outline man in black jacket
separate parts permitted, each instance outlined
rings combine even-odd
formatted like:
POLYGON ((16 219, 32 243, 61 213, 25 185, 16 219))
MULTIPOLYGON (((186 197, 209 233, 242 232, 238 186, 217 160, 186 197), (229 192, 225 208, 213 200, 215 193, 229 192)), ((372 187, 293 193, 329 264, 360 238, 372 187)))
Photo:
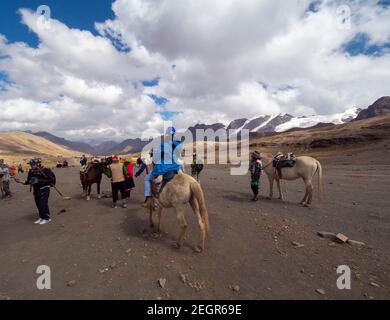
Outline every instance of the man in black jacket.
POLYGON ((41 224, 41 225, 49 223, 51 221, 50 216, 50 212, 49 208, 48 203, 50 192, 50 187, 56 185, 56 178, 53 172, 48 168, 43 167, 39 159, 33 159, 28 162, 31 167, 28 173, 27 182, 26 180, 25 185, 30 185, 33 189, 34 199, 39 212, 39 219, 33 223, 37 224, 41 224))

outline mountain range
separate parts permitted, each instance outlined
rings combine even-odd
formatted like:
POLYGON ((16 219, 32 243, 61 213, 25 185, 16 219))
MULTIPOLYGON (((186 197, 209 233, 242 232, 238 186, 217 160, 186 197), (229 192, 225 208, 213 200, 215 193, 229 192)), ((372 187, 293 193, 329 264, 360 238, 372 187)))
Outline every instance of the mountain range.
MULTIPOLYGON (((197 129, 213 129, 211 130, 225 129, 230 130, 228 134, 235 134, 239 135, 241 131, 245 129, 249 130, 251 136, 265 136, 278 133, 322 126, 326 124, 332 124, 336 125, 358 120, 362 120, 384 114, 390 112, 390 97, 388 96, 379 99, 365 109, 353 108, 341 113, 326 115, 319 115, 295 117, 287 113, 282 113, 274 115, 261 115, 249 119, 242 118, 231 121, 227 126, 221 123, 207 124, 197 124, 188 128, 191 133, 195 134, 197 129)), ((98 155, 123 154, 134 153, 139 152, 150 141, 143 141, 139 138, 133 139, 127 139, 119 143, 112 141, 106 141, 101 143, 94 141, 89 143, 85 142, 73 141, 58 137, 47 132, 37 132, 32 134, 46 139, 56 144, 61 145, 80 152, 98 155)))

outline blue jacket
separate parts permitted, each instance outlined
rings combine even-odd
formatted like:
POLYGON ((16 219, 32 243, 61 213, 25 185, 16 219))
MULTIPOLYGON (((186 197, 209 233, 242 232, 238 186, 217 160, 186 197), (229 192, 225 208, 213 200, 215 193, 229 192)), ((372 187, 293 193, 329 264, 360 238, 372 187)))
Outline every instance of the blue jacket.
POLYGON ((181 169, 181 165, 178 160, 179 160, 182 146, 181 142, 177 140, 172 140, 172 143, 164 141, 160 146, 159 150, 155 152, 153 157, 154 167, 152 173, 152 177, 156 177, 160 175, 164 175, 169 172, 177 172, 181 169))

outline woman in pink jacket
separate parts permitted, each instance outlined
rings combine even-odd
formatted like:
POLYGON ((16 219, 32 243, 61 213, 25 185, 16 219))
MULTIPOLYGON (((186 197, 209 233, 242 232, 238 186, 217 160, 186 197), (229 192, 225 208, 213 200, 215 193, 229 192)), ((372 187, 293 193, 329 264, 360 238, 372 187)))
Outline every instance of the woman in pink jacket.
POLYGON ((135 187, 135 184, 133 178, 133 164, 131 159, 126 159, 124 162, 124 164, 126 168, 126 173, 124 186, 125 188, 125 198, 127 199, 131 198, 130 197, 131 190, 135 187))

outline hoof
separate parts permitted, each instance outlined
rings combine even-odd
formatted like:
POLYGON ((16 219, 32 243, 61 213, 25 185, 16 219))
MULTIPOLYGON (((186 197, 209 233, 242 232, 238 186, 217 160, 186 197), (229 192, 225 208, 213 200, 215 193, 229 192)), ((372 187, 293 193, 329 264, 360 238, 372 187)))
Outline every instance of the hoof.
POLYGON ((203 248, 198 246, 193 250, 197 253, 201 253, 203 250, 203 248))
POLYGON ((174 248, 179 249, 181 248, 181 244, 180 244, 176 242, 173 244, 174 248))

